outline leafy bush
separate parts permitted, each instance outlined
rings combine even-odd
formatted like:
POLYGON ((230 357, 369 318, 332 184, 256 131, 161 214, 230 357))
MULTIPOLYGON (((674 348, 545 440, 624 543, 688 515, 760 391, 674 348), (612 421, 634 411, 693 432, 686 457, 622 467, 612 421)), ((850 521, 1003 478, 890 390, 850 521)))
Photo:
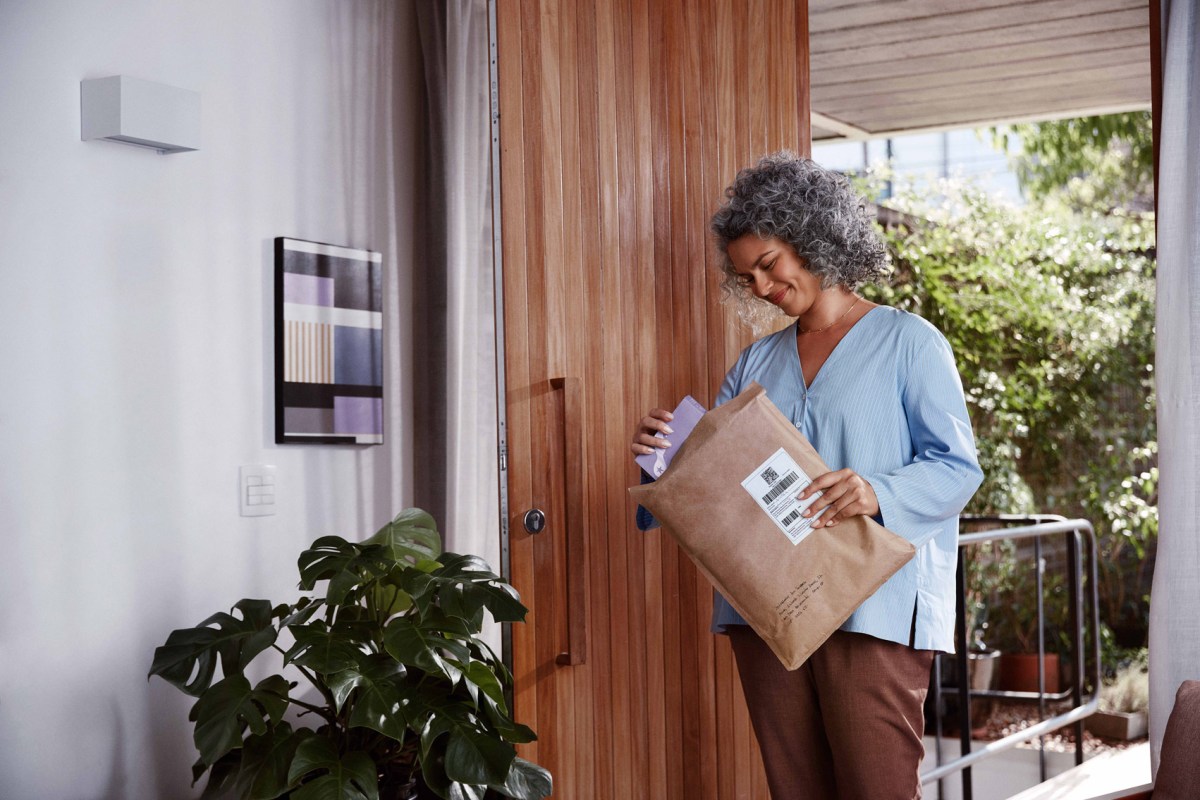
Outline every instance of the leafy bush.
POLYGON ((478 637, 486 611, 499 622, 523 621, 526 611, 516 592, 477 557, 443 552, 434 520, 420 509, 407 509, 363 543, 353 543, 335 536, 319 538, 299 557, 300 589, 311 592, 325 582, 324 592, 275 607, 267 600, 241 599, 230 613, 218 612, 195 627, 175 630, 156 651, 150 671, 197 699, 190 713, 200 758, 193 770, 194 782, 209 772, 204 797, 232 790, 241 798, 259 800, 286 796, 298 800, 376 800, 381 796, 406 800, 419 779, 440 798, 481 800, 488 791, 523 800, 537 800, 551 794, 551 778, 543 768, 517 757, 513 744, 532 741, 535 733, 512 719, 504 695, 513 677, 488 645, 478 637), (268 653, 306 679, 313 689, 297 693, 298 683, 276 673, 252 685, 246 674, 268 653), (294 727, 289 715, 316 717, 315 727, 294 727))
POLYGON ((1100 707, 1102 711, 1133 713, 1149 710, 1148 651, 1143 647, 1122 667, 1118 670, 1113 678, 1105 682, 1100 694, 1100 707))
POLYGON ((966 183, 942 182, 938 198, 901 195, 888 202, 911 222, 885 230, 896 267, 888 284, 868 290, 873 299, 920 314, 944 332, 955 352, 986 478, 967 511, 974 513, 1057 513, 1092 520, 1100 543, 1102 618, 1128 637, 1144 636, 1153 545, 1157 533, 1156 490, 1157 480, 1153 380, 1154 273, 1152 220, 1110 209, 1083 213, 1053 200, 1015 209, 966 183))

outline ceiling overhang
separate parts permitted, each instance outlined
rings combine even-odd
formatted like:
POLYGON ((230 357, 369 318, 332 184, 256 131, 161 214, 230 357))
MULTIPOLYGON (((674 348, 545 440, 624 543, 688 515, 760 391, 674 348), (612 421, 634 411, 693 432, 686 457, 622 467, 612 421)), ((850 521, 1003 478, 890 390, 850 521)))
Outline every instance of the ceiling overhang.
POLYGON ((858 140, 914 133, 1150 109, 1151 102, 1149 4, 1146 0, 809 0, 812 127, 814 141, 858 140))

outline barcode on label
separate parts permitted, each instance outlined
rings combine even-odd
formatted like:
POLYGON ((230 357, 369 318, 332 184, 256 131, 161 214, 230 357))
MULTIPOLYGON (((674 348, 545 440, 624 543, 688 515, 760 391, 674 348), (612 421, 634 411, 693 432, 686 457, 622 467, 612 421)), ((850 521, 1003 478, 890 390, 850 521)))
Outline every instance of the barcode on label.
POLYGON ((780 496, 786 489, 798 480, 798 475, 794 472, 789 472, 786 476, 779 481, 769 492, 762 497, 762 502, 766 504, 770 503, 780 496))
POLYGON ((786 527, 796 520, 801 516, 801 510, 796 510, 791 513, 781 520, 781 524, 786 527))

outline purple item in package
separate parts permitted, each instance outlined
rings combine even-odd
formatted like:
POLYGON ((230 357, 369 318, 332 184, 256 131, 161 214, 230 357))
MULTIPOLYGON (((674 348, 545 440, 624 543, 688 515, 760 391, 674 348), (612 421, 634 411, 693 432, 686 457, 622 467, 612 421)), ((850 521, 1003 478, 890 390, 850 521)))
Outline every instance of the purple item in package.
POLYGON ((673 418, 669 424, 674 433, 664 437, 661 433, 654 434, 658 438, 665 438, 671 443, 671 447, 665 449, 655 448, 655 453, 637 456, 635 460, 644 471, 653 479, 660 477, 669 465, 675 453, 707 410, 688 394, 673 411, 673 418))

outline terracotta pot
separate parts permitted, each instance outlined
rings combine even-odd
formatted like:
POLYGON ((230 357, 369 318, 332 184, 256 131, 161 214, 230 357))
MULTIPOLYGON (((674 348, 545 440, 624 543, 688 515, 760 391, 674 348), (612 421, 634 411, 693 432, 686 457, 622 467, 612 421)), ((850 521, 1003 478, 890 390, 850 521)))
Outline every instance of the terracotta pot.
MULTIPOLYGON (((1016 654, 1004 653, 1000 659, 1000 667, 999 688, 1005 691, 1038 692, 1038 654, 1016 654)), ((1059 658, 1057 654, 1046 654, 1044 658, 1045 690, 1049 695, 1060 691, 1060 675, 1059 658)))

